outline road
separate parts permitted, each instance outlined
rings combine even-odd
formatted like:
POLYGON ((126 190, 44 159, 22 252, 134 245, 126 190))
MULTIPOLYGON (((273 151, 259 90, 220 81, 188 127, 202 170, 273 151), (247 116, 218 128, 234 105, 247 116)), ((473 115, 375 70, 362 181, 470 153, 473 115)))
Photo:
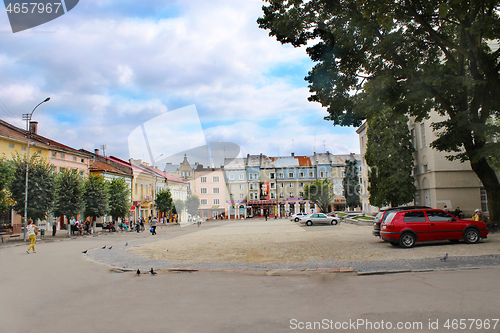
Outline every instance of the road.
MULTIPOLYGON (((138 241, 137 238, 151 237, 145 234, 124 233, 41 244, 37 244, 37 253, 26 255, 24 246, 0 248, 0 280, 2 284, 0 305, 1 331, 10 333, 51 332, 240 332, 350 331, 371 332, 390 324, 393 332, 479 332, 500 332, 500 323, 493 329, 476 329, 480 321, 466 322, 467 329, 447 330, 444 326, 447 319, 499 319, 500 292, 498 284, 499 268, 359 276, 354 273, 312 273, 308 275, 269 276, 227 271, 214 272, 206 271, 176 273, 164 271, 156 275, 142 274, 138 276, 133 272, 122 272, 86 259, 82 251, 107 245, 138 241), (314 322, 321 324, 323 329, 300 330, 314 326, 314 322), (438 325, 437 329, 429 329, 429 323, 438 325), (396 329, 399 321, 403 329, 396 329)), ((197 232, 192 228, 186 232, 197 232)))

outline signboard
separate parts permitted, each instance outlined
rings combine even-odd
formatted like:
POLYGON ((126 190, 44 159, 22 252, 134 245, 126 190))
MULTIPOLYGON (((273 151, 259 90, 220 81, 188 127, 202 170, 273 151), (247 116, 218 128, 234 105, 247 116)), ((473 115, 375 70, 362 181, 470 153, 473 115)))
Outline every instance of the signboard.
POLYGON ((268 200, 270 199, 269 186, 269 182, 260 182, 260 200, 268 200))
POLYGON ((130 209, 130 211, 135 211, 136 207, 135 206, 131 206, 130 209))

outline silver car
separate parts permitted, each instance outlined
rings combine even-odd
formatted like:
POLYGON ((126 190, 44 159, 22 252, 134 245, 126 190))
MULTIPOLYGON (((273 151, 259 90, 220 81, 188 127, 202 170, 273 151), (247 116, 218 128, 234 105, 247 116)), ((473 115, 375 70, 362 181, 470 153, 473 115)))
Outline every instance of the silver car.
POLYGON ((294 214, 290 217, 290 221, 298 222, 299 221, 301 217, 307 216, 307 214, 303 212, 299 212, 294 214))
POLYGON ((310 226, 314 224, 326 224, 337 225, 338 223, 338 218, 332 217, 322 213, 315 213, 300 217, 300 223, 305 225, 310 226))

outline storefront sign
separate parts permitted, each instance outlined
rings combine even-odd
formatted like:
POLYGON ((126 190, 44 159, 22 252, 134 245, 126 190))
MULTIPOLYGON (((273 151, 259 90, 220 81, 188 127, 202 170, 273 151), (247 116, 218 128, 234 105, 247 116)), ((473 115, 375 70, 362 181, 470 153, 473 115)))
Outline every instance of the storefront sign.
POLYGON ((268 200, 270 199, 269 186, 269 182, 261 182, 260 185, 260 200, 268 200))

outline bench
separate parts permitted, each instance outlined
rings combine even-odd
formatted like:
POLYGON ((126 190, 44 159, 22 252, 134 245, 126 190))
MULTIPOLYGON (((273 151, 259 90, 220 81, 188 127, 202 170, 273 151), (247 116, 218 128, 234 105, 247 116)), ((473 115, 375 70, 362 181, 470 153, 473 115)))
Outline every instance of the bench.
POLYGON ((5 234, 7 235, 3 235, 1 236, 2 242, 3 244, 4 240, 5 238, 5 240, 16 239, 20 239, 22 234, 5 234))

